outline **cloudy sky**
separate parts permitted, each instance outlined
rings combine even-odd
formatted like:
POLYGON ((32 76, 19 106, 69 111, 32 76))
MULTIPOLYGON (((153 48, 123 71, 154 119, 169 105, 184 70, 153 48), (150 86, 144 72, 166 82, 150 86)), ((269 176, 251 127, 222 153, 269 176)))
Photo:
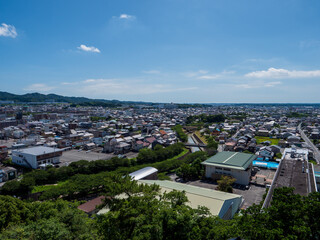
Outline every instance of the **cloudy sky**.
POLYGON ((71 96, 83 96, 93 98, 163 102, 191 102, 208 103, 225 102, 320 102, 320 0, 260 0, 166 0, 159 1, 147 0, 107 0, 86 0, 48 0, 8 1, 0 0, 0 74, 1 90, 19 94, 31 92, 53 93, 71 96))

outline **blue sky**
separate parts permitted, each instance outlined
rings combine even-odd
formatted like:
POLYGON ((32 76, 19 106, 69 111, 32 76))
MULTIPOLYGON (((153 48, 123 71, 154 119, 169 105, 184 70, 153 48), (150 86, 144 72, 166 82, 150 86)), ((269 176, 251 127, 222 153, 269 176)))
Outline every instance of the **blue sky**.
POLYGON ((81 96, 96 98, 161 102, 197 102, 202 103, 231 102, 320 102, 320 1, 316 0, 260 0, 196 0, 192 1, 170 0, 157 1, 147 0, 82 1, 20 0, 0 0, 0 72, 1 90, 20 94, 30 92, 55 93, 70 96, 81 96))

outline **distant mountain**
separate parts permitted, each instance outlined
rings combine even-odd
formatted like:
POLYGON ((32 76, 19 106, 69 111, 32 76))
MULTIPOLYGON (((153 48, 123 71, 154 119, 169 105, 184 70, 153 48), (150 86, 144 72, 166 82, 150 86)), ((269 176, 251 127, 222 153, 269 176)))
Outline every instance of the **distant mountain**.
POLYGON ((117 100, 92 99, 87 98, 83 97, 71 97, 63 96, 55 94, 49 94, 33 93, 29 93, 21 95, 14 94, 6 92, 0 92, 0 100, 3 101, 13 101, 17 103, 18 102, 48 102, 52 101, 57 102, 64 102, 78 104, 98 102, 105 103, 120 104, 121 102, 117 100))
MULTIPOLYGON (((19 103, 44 102, 42 103, 49 102, 58 102, 56 103, 63 102, 68 103, 85 106, 98 106, 111 107, 115 107, 123 105, 149 105, 154 106, 159 104, 166 106, 172 105, 168 103, 155 103, 151 102, 133 101, 106 100, 104 99, 93 99, 82 97, 71 97, 54 94, 29 93, 21 95, 4 92, 0 92, 0 101, 14 101, 15 103, 19 103)), ((172 104, 180 108, 195 107, 200 107, 209 106, 206 104, 172 104)))

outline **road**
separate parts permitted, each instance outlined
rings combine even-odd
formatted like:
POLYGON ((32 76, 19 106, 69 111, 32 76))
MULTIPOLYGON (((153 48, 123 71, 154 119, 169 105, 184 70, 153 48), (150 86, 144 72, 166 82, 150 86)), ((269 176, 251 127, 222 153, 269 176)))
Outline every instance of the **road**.
POLYGON ((240 133, 240 129, 238 130, 237 131, 231 138, 236 138, 239 133, 240 133))
POLYGON ((223 144, 218 144, 218 149, 217 150, 218 152, 222 152, 224 149, 225 145, 223 144))
POLYGON ((298 126, 298 129, 302 138, 311 148, 314 152, 314 157, 318 165, 320 162, 320 153, 316 146, 314 145, 306 135, 301 128, 301 122, 298 126))

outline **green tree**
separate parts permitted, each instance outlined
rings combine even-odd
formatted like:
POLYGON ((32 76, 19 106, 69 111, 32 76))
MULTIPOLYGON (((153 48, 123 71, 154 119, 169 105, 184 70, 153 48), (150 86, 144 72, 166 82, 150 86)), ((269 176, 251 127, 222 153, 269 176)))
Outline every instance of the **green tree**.
POLYGON ((233 192, 232 185, 236 180, 237 179, 227 176, 221 176, 221 179, 217 181, 218 185, 218 188, 217 189, 221 191, 232 193, 233 192))
POLYGON ((13 180, 6 182, 1 189, 1 193, 5 195, 15 195, 19 193, 20 187, 20 182, 16 180, 13 180))

